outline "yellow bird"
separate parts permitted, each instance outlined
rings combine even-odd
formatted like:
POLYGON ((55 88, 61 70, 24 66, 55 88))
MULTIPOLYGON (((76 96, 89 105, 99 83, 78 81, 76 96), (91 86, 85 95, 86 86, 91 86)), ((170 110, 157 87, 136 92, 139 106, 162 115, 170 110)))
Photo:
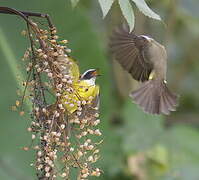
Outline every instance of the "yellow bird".
POLYGON ((74 112, 83 104, 83 105, 87 104, 91 104, 93 100, 99 96, 99 86, 95 84, 96 77, 99 75, 98 70, 94 69, 90 69, 86 71, 80 76, 79 69, 79 68, 75 61, 71 58, 68 60, 70 60, 69 75, 71 76, 72 80, 71 88, 69 91, 65 91, 62 96, 62 102, 68 113, 72 114, 74 112))

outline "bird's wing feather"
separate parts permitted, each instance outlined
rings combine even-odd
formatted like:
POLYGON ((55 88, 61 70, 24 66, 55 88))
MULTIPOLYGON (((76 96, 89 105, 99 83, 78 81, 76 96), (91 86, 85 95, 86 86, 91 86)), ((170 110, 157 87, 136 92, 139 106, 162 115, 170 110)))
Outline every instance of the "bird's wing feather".
POLYGON ((110 40, 110 49, 116 60, 121 64, 123 68, 129 72, 132 76, 135 79, 139 81, 147 81, 151 72, 153 67, 152 64, 148 58, 147 60, 145 55, 144 57, 144 54, 149 43, 146 37, 142 36, 138 36, 133 33, 129 33, 129 29, 127 25, 123 24, 123 25, 116 29, 113 34, 110 40))
POLYGON ((79 79, 80 75, 79 67, 76 61, 72 58, 70 57, 60 56, 57 58, 58 66, 57 66, 59 70, 60 70, 63 75, 69 75, 75 84, 79 79))
POLYGON ((69 57, 70 64, 69 62, 70 66, 70 70, 69 73, 72 77, 74 82, 77 82, 79 80, 80 74, 79 67, 77 63, 74 59, 70 58, 69 57))

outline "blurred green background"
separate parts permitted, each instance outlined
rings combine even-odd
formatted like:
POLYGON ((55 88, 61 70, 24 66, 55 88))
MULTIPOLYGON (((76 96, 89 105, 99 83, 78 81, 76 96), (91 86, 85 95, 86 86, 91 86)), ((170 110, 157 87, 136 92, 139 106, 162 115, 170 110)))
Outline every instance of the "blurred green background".
MULTIPOLYGON (((114 3, 111 11, 107 17, 103 20, 101 11, 97 0, 92 0, 82 1, 73 11, 69 0, 61 0, 57 1, 47 0, 37 0, 31 1, 23 0, 11 1, 1 1, 1 6, 6 6, 15 8, 19 10, 47 13, 49 14, 58 30, 60 38, 69 39, 69 45, 72 50, 72 56, 79 61, 82 72, 89 68, 100 68, 101 74, 103 74, 98 81, 101 87, 101 127, 103 134, 104 143, 101 147, 101 160, 98 165, 104 170, 103 175, 97 179, 107 180, 199 180, 199 92, 198 94, 199 85, 198 81, 199 77, 199 1, 195 0, 153 0, 147 1, 150 7, 159 14, 167 25, 167 26, 160 22, 147 18, 135 9, 135 21, 136 19, 135 31, 139 34, 146 33, 165 45, 168 51, 168 81, 171 89, 181 95, 180 102, 177 112, 173 112, 170 116, 151 116, 145 114, 134 105, 128 97, 128 92, 137 86, 136 82, 132 81, 116 62, 112 61, 107 48, 108 38, 115 25, 123 21, 117 3, 114 3)), ((0 134, 0 179, 5 180, 29 180, 36 179, 35 172, 30 165, 34 160, 34 154, 30 151, 26 152, 22 151, 22 147, 29 144, 31 138, 26 129, 29 125, 30 121, 26 117, 21 117, 15 112, 11 112, 11 107, 15 102, 17 98, 16 91, 18 87, 16 79, 16 68, 20 68, 20 61, 24 52, 28 46, 28 40, 21 36, 21 32, 25 27, 25 23, 18 17, 11 15, 0 14, 0 113, 1 117, 0 134)))

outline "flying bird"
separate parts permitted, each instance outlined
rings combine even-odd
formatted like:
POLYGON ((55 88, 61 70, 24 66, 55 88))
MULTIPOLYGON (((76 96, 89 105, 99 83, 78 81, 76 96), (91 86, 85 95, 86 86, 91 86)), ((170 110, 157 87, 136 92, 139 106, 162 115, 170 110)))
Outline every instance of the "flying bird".
POLYGON ((178 96, 170 91, 167 86, 167 81, 166 77, 167 69, 167 53, 165 47, 150 37, 145 35, 136 35, 132 32, 129 32, 129 27, 125 24, 124 24, 115 29, 110 39, 110 49, 113 56, 126 71, 129 72, 134 79, 142 83, 140 87, 136 90, 130 93, 130 96, 136 104, 137 104, 142 108, 144 112, 152 114, 162 114, 169 115, 171 111, 175 111, 177 106, 178 96))

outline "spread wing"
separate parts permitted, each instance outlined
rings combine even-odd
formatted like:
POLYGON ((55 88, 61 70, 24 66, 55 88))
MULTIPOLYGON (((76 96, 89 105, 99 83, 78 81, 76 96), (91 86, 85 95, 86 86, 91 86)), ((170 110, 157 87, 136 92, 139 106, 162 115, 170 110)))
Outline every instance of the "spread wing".
POLYGON ((149 59, 146 59, 146 51, 149 45, 149 43, 146 36, 138 36, 133 33, 129 33, 129 27, 125 24, 123 24, 123 25, 116 29, 113 34, 110 40, 110 48, 111 52, 115 58, 121 65, 124 69, 130 73, 135 80, 140 81, 147 81, 151 72, 153 68, 153 66, 149 59))

